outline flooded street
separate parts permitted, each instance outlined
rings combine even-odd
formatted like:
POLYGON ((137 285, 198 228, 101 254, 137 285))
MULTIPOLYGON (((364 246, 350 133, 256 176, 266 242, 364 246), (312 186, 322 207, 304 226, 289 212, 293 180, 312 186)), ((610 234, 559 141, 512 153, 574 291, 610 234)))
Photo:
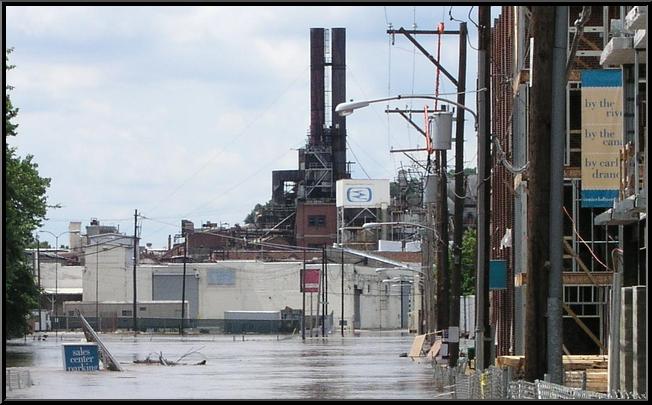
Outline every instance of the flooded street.
MULTIPOLYGON (((257 335, 236 336, 230 335, 204 335, 180 337, 172 335, 141 335, 136 338, 130 335, 101 335, 102 340, 122 366, 124 371, 67 372, 63 370, 61 341, 48 341, 18 340, 8 343, 6 349, 6 367, 29 368, 34 385, 28 388, 6 392, 7 398, 52 399, 223 399, 231 398, 308 399, 368 398, 381 399, 434 399, 437 395, 432 383, 432 367, 427 364, 420 364, 399 355, 409 351, 414 336, 397 332, 363 332, 358 336, 332 336, 325 339, 294 336, 257 335), (190 364, 206 359, 206 365, 183 365, 171 366, 135 364, 133 360, 143 360, 152 352, 151 359, 158 359, 158 353, 162 352, 165 359, 175 361, 192 350, 200 351, 181 360, 190 364)), ((61 334, 64 344, 83 341, 83 334, 61 334)))

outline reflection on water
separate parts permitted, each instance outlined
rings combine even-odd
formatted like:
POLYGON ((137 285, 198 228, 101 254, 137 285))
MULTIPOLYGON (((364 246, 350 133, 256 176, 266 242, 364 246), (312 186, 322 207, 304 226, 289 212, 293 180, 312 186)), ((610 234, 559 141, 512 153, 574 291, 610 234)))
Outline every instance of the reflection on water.
MULTIPOLYGON (((300 337, 278 341, 276 336, 259 335, 233 340, 232 336, 214 335, 186 336, 187 337, 141 335, 136 338, 130 335, 102 335, 103 341, 123 366, 125 372, 67 372, 62 370, 61 341, 29 341, 6 345, 6 367, 29 367, 35 384, 30 388, 7 392, 8 398, 59 398, 63 399, 92 398, 177 398, 199 399, 226 398, 304 398, 327 399, 344 398, 433 399, 436 394, 432 381, 432 370, 429 365, 416 363, 399 355, 409 350, 413 339, 411 335, 378 331, 343 337, 338 335, 327 338, 308 338, 303 342, 300 337), (136 359, 143 360, 150 354, 152 359, 157 359, 160 352, 167 360, 176 360, 194 349, 200 353, 184 358, 184 362, 193 363, 206 358, 206 365, 182 365, 170 367, 132 363, 136 359)), ((84 340, 82 334, 60 334, 66 343, 84 340)))

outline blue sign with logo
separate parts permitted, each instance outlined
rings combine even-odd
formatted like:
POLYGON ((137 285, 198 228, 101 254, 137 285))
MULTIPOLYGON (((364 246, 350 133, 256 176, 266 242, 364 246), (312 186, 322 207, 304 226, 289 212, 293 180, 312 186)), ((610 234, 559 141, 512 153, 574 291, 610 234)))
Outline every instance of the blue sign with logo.
POLYGON ((355 203, 362 203, 369 202, 373 199, 372 189, 369 187, 350 187, 347 191, 347 201, 355 203))
POLYGON ((99 351, 96 343, 79 343, 75 344, 64 344, 62 348, 63 352, 64 366, 66 371, 95 371, 99 370, 99 351))

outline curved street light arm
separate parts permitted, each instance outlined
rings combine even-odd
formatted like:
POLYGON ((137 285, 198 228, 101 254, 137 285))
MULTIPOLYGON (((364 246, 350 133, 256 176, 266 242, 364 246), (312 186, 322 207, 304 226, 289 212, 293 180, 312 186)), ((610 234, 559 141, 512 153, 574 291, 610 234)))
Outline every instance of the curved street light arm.
MULTIPOLYGON (((385 101, 407 99, 428 99, 441 101, 452 104, 469 112, 473 116, 476 129, 478 124, 478 119, 477 115, 474 111, 463 105, 454 101, 447 99, 431 95, 396 95, 398 96, 360 101, 354 101, 341 103, 336 106, 335 111, 342 116, 346 116, 352 114, 354 110, 366 107, 370 104, 385 101)), ((484 91, 487 89, 479 89, 478 91, 484 91)))

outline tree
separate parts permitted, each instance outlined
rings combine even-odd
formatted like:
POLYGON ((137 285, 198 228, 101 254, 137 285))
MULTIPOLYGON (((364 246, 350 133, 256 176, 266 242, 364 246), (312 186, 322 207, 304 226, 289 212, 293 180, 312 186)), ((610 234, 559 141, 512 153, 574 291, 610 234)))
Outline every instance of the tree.
POLYGON ((269 210, 271 207, 272 201, 271 203, 271 200, 269 201, 263 205, 257 203, 250 213, 248 214, 244 220, 245 225, 246 224, 255 224, 257 215, 262 214, 265 210, 269 210))
MULTIPOLYGON (((37 308, 38 290, 35 284, 31 266, 25 261, 24 250, 34 242, 33 231, 39 227, 47 212, 46 190, 50 184, 50 179, 40 177, 37 169, 38 165, 33 162, 33 156, 29 155, 23 158, 17 155, 16 148, 7 145, 7 137, 16 136, 18 125, 11 121, 17 116, 18 109, 12 105, 9 94, 13 87, 7 85, 5 93, 5 211, 5 264, 4 268, 6 317, 5 322, 5 338, 22 336, 28 331, 27 318, 32 309, 37 308)), ((6 50, 6 73, 15 67, 9 64, 9 55, 14 49, 10 48, 6 50)))
POLYGON ((461 291, 462 295, 475 295, 475 264, 476 260, 477 238, 476 229, 468 228, 463 235, 462 248, 462 264, 461 291))

